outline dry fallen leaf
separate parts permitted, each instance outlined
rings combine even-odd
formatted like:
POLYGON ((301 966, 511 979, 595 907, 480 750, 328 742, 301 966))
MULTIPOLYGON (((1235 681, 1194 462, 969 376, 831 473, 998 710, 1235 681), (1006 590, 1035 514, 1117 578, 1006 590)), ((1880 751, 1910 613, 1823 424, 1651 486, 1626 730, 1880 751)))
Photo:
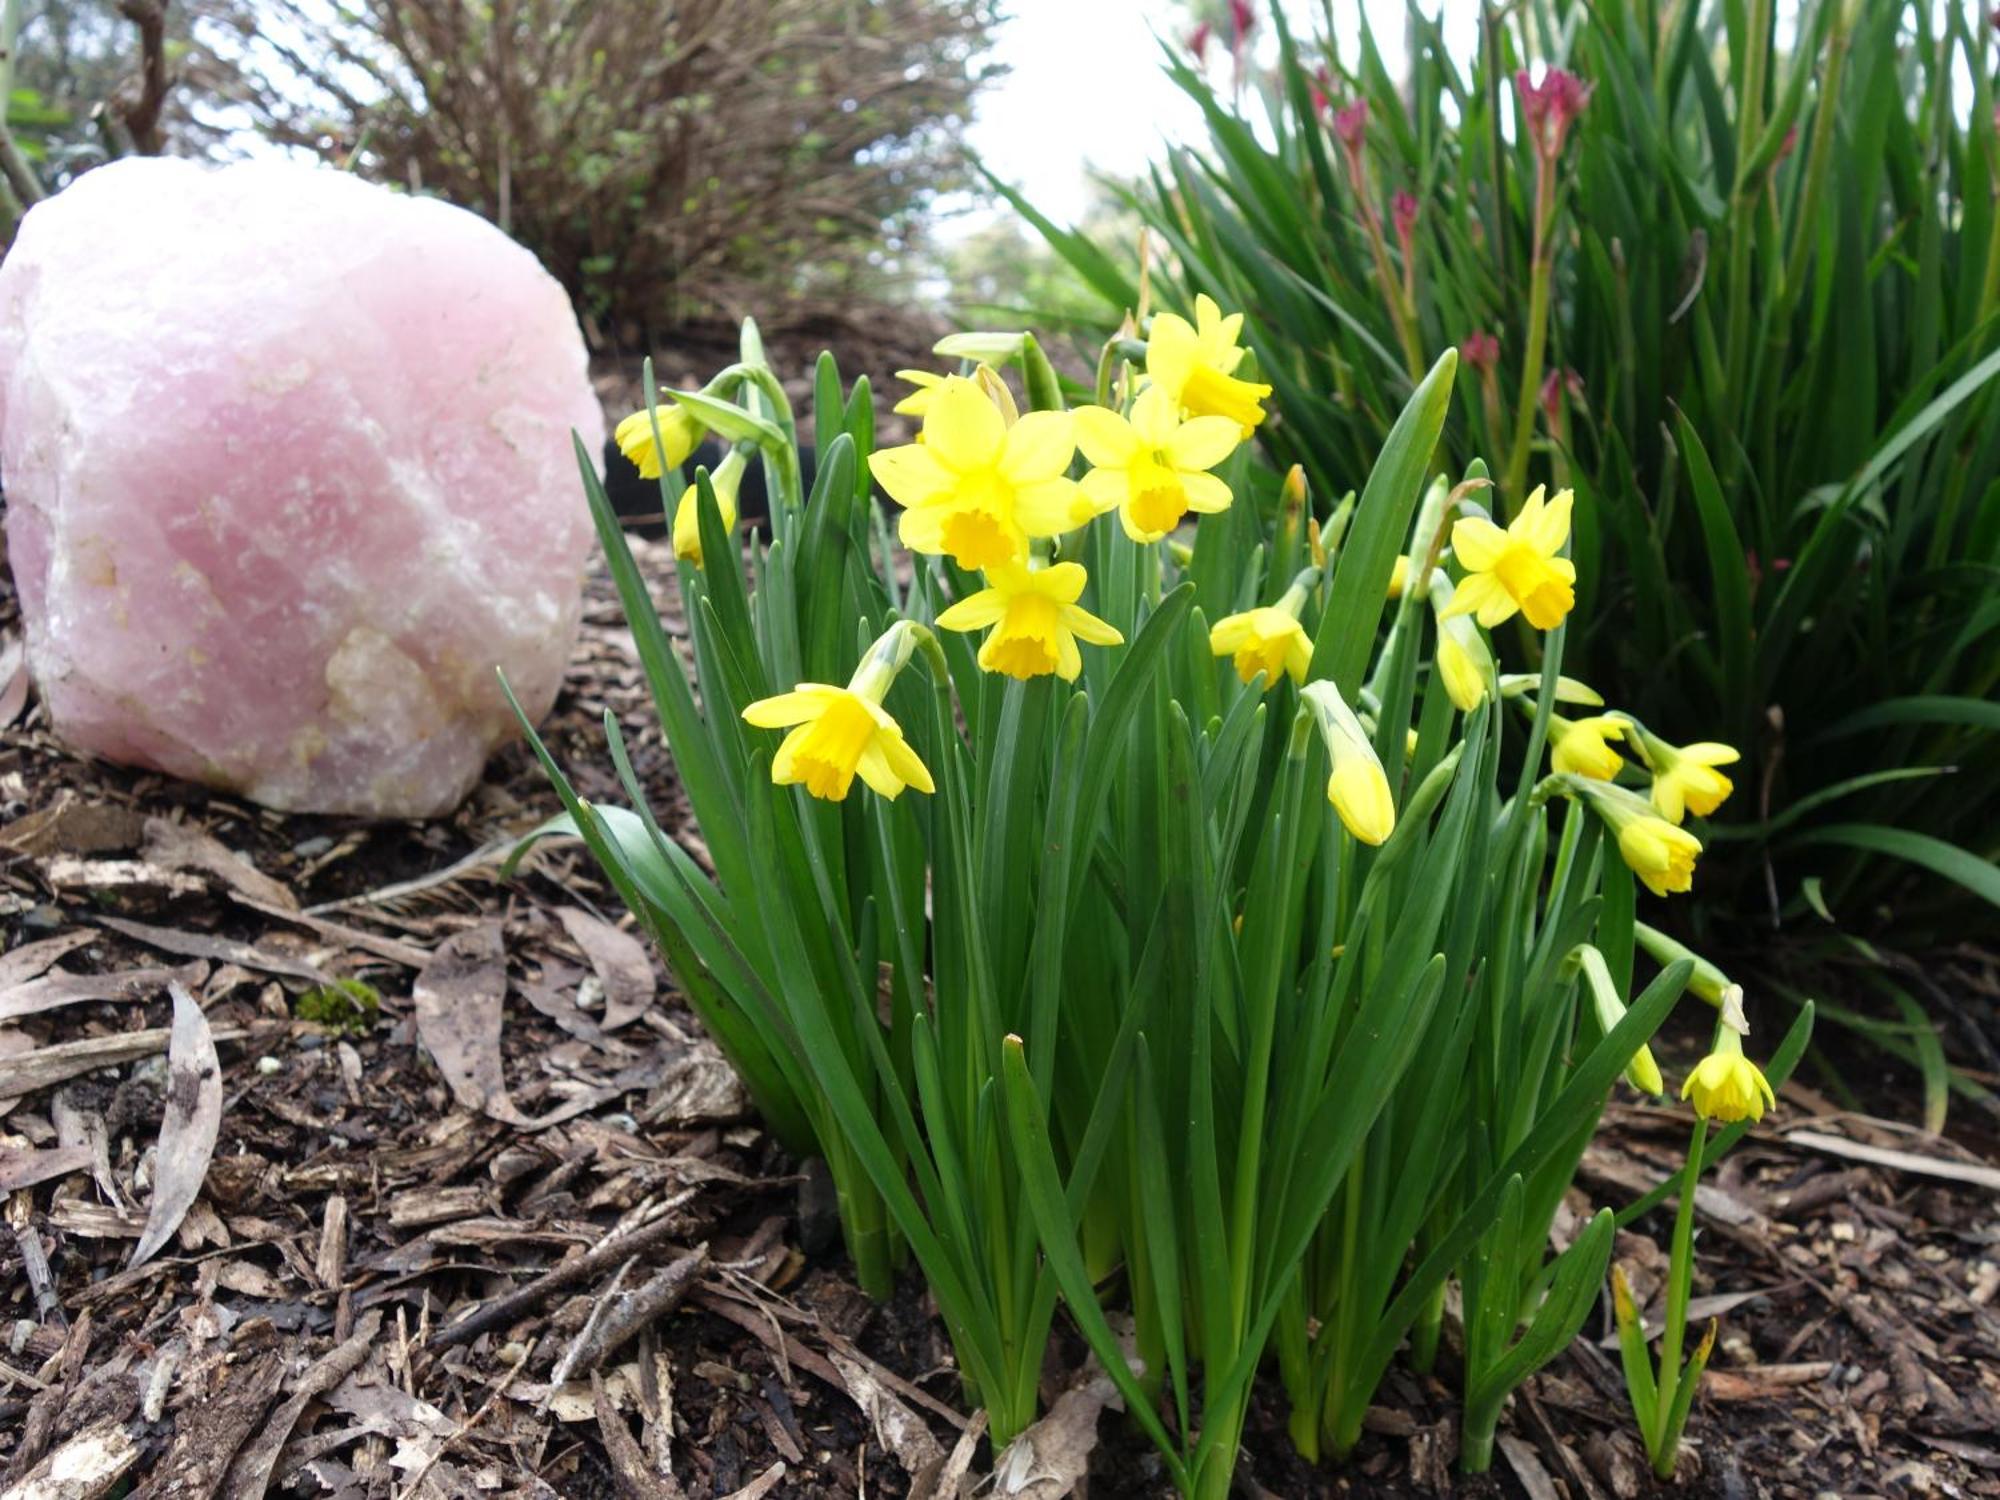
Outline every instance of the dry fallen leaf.
POLYGON ((143 1232, 129 1266, 141 1265, 159 1251, 172 1236, 201 1189, 219 1131, 223 1094, 219 1059, 206 1018, 183 985, 170 985, 174 1015, 169 1037, 166 1106, 155 1156, 154 1191, 143 1232))
POLYGON ((939 1468, 946 1454, 923 1420, 879 1382, 864 1363, 845 1354, 838 1346, 831 1346, 828 1357, 839 1372, 848 1393, 869 1420, 878 1440, 913 1478, 939 1468))
POLYGON ((51 937, 23 944, 0 955, 0 995, 12 987, 37 977, 68 952, 95 940, 96 934, 88 928, 77 928, 51 937))
POLYGON ((206 886, 198 876, 176 871, 142 860, 91 858, 62 854, 48 858, 40 870, 45 882, 54 893, 122 907, 157 906, 178 899, 202 894, 206 886))
POLYGON ((314 964, 252 944, 179 929, 106 916, 97 917, 100 924, 155 949, 185 957, 195 957, 234 964, 247 969, 305 979, 317 983, 330 983, 330 976, 314 964))
POLYGON ((298 903, 289 888, 259 871, 249 860, 227 848, 215 838, 195 828, 160 817, 150 817, 144 824, 143 856, 157 865, 176 870, 193 870, 208 874, 250 899, 283 909, 296 909, 298 903))
POLYGON ((93 1500, 109 1492, 136 1460, 139 1452, 137 1443, 122 1422, 107 1418, 74 1435, 52 1452, 13 1485, 0 1492, 0 1500, 93 1500))
MULTIPOLYGON (((168 1049, 171 1033, 163 1027, 22 1049, 19 1039, 25 1034, 0 1028, 0 1105, 14 1098, 103 1067, 126 1063, 168 1049)), ((247 1034, 239 1028, 227 1029, 215 1035, 214 1040, 237 1040, 247 1034)))
POLYGON ((1122 1411, 1122 1402, 1110 1377, 1100 1372, 1063 1393, 1046 1415, 1015 1438, 1000 1456, 993 1475, 993 1490, 998 1495, 1036 1500, 1061 1500, 1071 1494, 1087 1473, 1090 1456, 1096 1445, 1098 1416, 1106 1405, 1122 1411))
POLYGON ((11 632, 0 636, 0 730, 16 721, 26 704, 29 685, 23 639, 11 632))
POLYGON ((501 1043, 507 975, 501 930, 496 923, 486 923, 453 935, 439 946, 417 978, 413 989, 418 1037, 434 1059, 458 1104, 508 1123, 523 1124, 525 1118, 507 1092, 502 1070, 501 1043))
POLYGON ((13 986, 0 986, 0 1022, 68 1005, 89 1001, 131 1001, 151 998, 161 987, 176 982, 191 987, 199 985, 208 974, 207 962, 198 959, 177 969, 139 969, 110 974, 74 974, 60 968, 13 986))
POLYGON ((566 931, 590 961, 604 988, 605 1004, 601 1027, 609 1032, 630 1023, 652 1006, 657 990, 656 978, 645 946, 631 934, 577 907, 562 907, 557 911, 566 931))
POLYGON ((92 1154, 88 1146, 60 1146, 46 1150, 0 1145, 0 1195, 75 1172, 89 1170, 93 1162, 92 1154))

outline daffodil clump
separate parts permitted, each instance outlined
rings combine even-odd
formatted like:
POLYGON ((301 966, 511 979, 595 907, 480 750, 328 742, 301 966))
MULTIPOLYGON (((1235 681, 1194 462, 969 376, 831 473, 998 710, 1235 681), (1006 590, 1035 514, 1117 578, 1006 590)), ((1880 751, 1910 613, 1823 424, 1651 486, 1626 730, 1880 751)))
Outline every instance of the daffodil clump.
MULTIPOLYGON (((1317 497, 1257 460, 1270 392, 1238 316, 1201 297, 1188 317, 1144 310, 1106 344, 1092 388, 1066 383, 1025 332, 954 334, 935 368, 902 372, 903 441, 878 445, 875 396, 823 356, 803 423, 746 324, 742 358, 698 390, 658 392, 616 432, 671 514, 683 639, 670 638, 588 461, 580 465, 691 822, 660 822, 615 720, 605 726, 628 807, 583 802, 545 753, 565 814, 651 935, 782 1145, 827 1163, 855 1276, 880 1296, 908 1263, 922 1272, 998 1449, 1029 1427, 1044 1391, 1055 1308, 1067 1311, 1185 1494, 1228 1494, 1256 1382, 1275 1371, 1308 1457, 1344 1456, 1398 1351, 1428 1368, 1453 1282, 1464 1310, 1465 1465, 1482 1467, 1508 1393, 1580 1327, 1606 1271, 1611 1209, 1553 1254, 1548 1231, 1611 1090, 1665 1091, 1648 1039, 1687 986, 1715 1000, 1699 960, 1635 919, 1638 900, 1688 889, 1702 846, 1685 825, 1728 797, 1721 747, 1671 745, 1560 672, 1575 589, 1571 494, 1533 495, 1503 528, 1485 470, 1432 472, 1457 363, 1450 352, 1420 381, 1357 493, 1317 497), (768 533, 738 527, 737 489, 756 462, 773 498, 768 533), (683 472, 704 437, 724 445, 717 468, 683 472), (802 429, 817 447, 811 491, 800 485, 802 429)), ((1720 1114, 1741 1079, 1706 1075, 1691 1097, 1720 1114)))

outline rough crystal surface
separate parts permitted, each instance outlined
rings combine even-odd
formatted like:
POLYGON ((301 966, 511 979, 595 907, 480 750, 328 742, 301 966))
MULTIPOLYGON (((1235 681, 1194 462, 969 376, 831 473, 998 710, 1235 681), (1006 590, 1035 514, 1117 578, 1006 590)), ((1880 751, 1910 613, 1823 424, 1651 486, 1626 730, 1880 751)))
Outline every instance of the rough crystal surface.
POLYGON ((282 809, 401 817, 442 814, 462 799, 513 722, 493 671, 501 666, 531 715, 551 705, 579 622, 581 573, 591 537, 569 432, 598 452, 603 428, 568 298, 529 253, 477 216, 328 170, 281 162, 209 167, 157 158, 106 165, 29 212, 0 271, 0 484, 31 669, 57 731, 83 751, 209 783, 282 809))

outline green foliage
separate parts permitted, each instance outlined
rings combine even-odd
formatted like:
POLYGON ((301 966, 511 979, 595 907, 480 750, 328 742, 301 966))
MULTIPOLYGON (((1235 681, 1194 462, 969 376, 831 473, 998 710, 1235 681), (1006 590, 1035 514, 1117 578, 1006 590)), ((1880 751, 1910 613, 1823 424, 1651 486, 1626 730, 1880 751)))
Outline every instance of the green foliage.
MULTIPOLYGON (((952 314, 969 323, 993 325, 1034 322, 1045 328, 1077 328, 1093 338, 1104 317, 1104 301, 1070 262, 1012 213, 1000 213, 970 232, 935 235, 937 273, 948 287, 952 314)), ((1079 230, 1100 243, 1128 243, 1139 233, 1140 219, 1125 203, 1106 193, 1088 212, 1079 230)))
MULTIPOLYGON (((1173 55, 1165 65, 1206 114, 1206 149, 1176 151, 1129 200, 1169 248, 1169 301, 1203 291, 1250 313, 1250 339, 1283 414, 1264 433, 1274 459, 1304 464, 1322 496, 1351 487, 1432 354, 1480 335, 1498 338, 1497 368, 1478 345, 1441 443, 1447 469, 1498 453, 1510 513, 1533 482, 1576 488, 1581 605, 1570 652, 1602 690, 1670 737, 1716 736, 1743 749, 1739 791, 1715 830, 1734 877, 1707 883, 1706 920, 1812 919, 1811 895, 1848 927, 1891 927, 1903 943, 1943 933, 1996 898, 2000 749, 1992 700, 2000 675, 2000 263, 1993 40, 1979 7, 1811 0, 1789 9, 1765 0, 1547 0, 1487 11, 1477 60, 1465 69, 1448 54, 1438 23, 1412 7, 1410 75, 1393 81, 1366 29, 1354 57, 1289 32, 1277 6, 1278 66, 1236 96, 1173 55), (1516 97, 1515 70, 1533 63, 1566 66, 1593 89, 1545 183, 1516 97), (1335 112, 1360 100, 1368 107, 1356 150, 1343 147, 1335 112), (1416 209, 1406 245, 1395 229, 1394 193, 1416 209)), ((1136 281, 1103 247, 1042 222, 1048 236, 1114 309, 1135 305, 1136 281)))
POLYGON ((358 1037, 368 1034, 375 1027, 380 1011, 380 995, 373 987, 358 979, 344 978, 328 984, 316 986, 299 996, 294 1005, 294 1013, 299 1020, 320 1024, 339 1035, 358 1037))

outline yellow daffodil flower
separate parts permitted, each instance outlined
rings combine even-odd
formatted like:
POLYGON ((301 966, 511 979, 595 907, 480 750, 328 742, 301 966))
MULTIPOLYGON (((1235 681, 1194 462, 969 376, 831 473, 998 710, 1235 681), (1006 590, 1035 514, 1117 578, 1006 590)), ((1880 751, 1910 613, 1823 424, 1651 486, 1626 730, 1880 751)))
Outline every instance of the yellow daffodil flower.
POLYGON ((1396 811, 1387 776, 1360 721, 1331 682, 1317 681, 1305 688, 1301 699, 1312 713, 1333 764, 1326 792, 1343 825, 1359 842, 1378 847, 1394 831, 1396 811))
POLYGON ((1065 562, 1032 570, 1009 564, 998 565, 986 574, 987 587, 944 610, 935 621, 940 628, 962 632, 994 626, 979 650, 978 661, 981 669, 1023 679, 1054 673, 1066 681, 1074 681, 1082 668, 1078 640, 1100 645, 1122 644, 1122 633, 1076 604, 1088 579, 1085 569, 1075 562, 1065 562))
POLYGON ((1449 611, 1454 589, 1442 569, 1433 569, 1429 584, 1430 596, 1439 629, 1434 665, 1454 706, 1462 713, 1471 713, 1485 700, 1496 669, 1487 641, 1470 618, 1449 611))
POLYGON ((1266 691, 1275 685, 1281 672, 1288 672, 1302 686, 1314 648, 1299 621, 1299 612, 1320 575, 1317 567, 1304 569, 1278 603, 1225 617, 1210 629, 1210 643, 1213 656, 1231 656, 1240 679, 1247 684, 1264 674, 1266 691))
POLYGON ((895 378, 916 388, 893 406, 892 410, 897 414, 919 418, 924 416, 946 378, 943 374, 917 369, 895 371, 895 378))
POLYGON ((1634 819, 1619 829, 1617 834, 1620 853, 1629 867, 1656 896, 1690 891, 1696 859, 1703 849, 1700 841, 1676 826, 1656 817, 1646 816, 1634 819))
POLYGON ((1266 606, 1226 617, 1212 627, 1209 639, 1214 656, 1231 656, 1239 676, 1245 683, 1253 682, 1260 672, 1264 675, 1266 689, 1274 685, 1281 672, 1289 672, 1295 682, 1302 684, 1311 658, 1312 646, 1297 618, 1278 606, 1266 606))
POLYGON ((844 800, 857 774, 875 792, 893 800, 908 786, 928 794, 935 790, 932 777, 880 702, 915 648, 917 626, 900 621, 875 642, 845 688, 807 682, 788 692, 754 702, 743 710, 743 719, 760 728, 790 728, 771 764, 771 779, 777 785, 802 784, 811 796, 827 800, 844 800))
POLYGON ((1216 303, 1204 294, 1196 297, 1196 324, 1170 312, 1154 316, 1147 343, 1147 374, 1152 383, 1164 389, 1173 403, 1194 415, 1223 415, 1236 423, 1242 438, 1248 438, 1266 416, 1260 403, 1271 394, 1271 386, 1238 379, 1233 375, 1245 352, 1237 343, 1243 319, 1240 313, 1224 317, 1216 303))
MULTIPOLYGON (((738 517, 738 496, 747 461, 746 450, 733 447, 709 478, 724 530, 734 530, 738 517)), ((673 526, 673 543, 676 556, 702 566, 703 560, 699 530, 698 487, 690 484, 683 492, 676 508, 673 526)))
POLYGON ((1588 800, 1615 832, 1620 853, 1626 864, 1655 895, 1663 896, 1690 890, 1696 859, 1704 847, 1693 835, 1656 815, 1647 801, 1612 783, 1571 775, 1566 785, 1569 791, 1588 800))
POLYGON ((664 462, 661 448, 655 441, 651 412, 641 410, 621 419, 614 431, 614 439, 624 456, 637 467, 642 478, 660 479, 664 468, 677 468, 684 463, 701 441, 705 430, 699 420, 677 404, 663 401, 657 408, 660 441, 664 443, 664 462))
POLYGON ((1154 543, 1175 529, 1188 512, 1213 513, 1226 509, 1233 499, 1228 485, 1207 471, 1227 458, 1241 440, 1236 422, 1222 416, 1198 416, 1183 420, 1169 392, 1156 384, 1140 393, 1128 418, 1104 407, 1084 406, 1073 412, 1078 447, 1093 467, 1081 482, 1082 493, 1098 513, 1118 507, 1125 534, 1137 543, 1154 543))
POLYGON ((1549 723, 1551 764, 1554 770, 1605 781, 1614 780, 1624 765, 1624 759, 1607 742, 1624 738, 1626 726, 1622 719, 1611 715, 1592 716, 1573 720, 1552 713, 1549 723))
POLYGON ((869 459, 872 475, 894 501, 905 508, 898 528, 902 542, 916 552, 951 555, 962 568, 978 569, 1027 561, 1029 538, 1056 536, 1085 522, 1092 513, 1074 481, 1065 476, 1076 447, 1069 413, 1031 412, 1009 426, 1001 412, 973 380, 948 375, 935 390, 923 418, 922 441, 877 451, 869 459))
POLYGON ((1686 1080, 1681 1097, 1692 1101, 1696 1113, 1706 1120, 1730 1123, 1746 1119, 1757 1122, 1776 1101, 1773 1089, 1761 1070, 1743 1054, 1740 1034, 1727 1024, 1721 1026, 1713 1050, 1703 1058, 1686 1080))
POLYGON ((1451 608, 1456 613, 1475 613, 1480 624, 1489 630, 1521 611, 1535 629, 1550 630, 1560 623, 1574 605, 1575 565, 1558 554, 1568 538, 1573 495, 1566 489, 1545 504, 1543 489, 1538 486, 1513 522, 1504 530, 1485 517, 1461 517, 1452 528, 1452 551, 1468 574, 1457 586, 1451 608))
POLYGON ((1703 742, 1677 747, 1645 731, 1638 738, 1638 745, 1653 774, 1651 801, 1660 815, 1676 825, 1682 822, 1688 811, 1701 818, 1711 816, 1733 790, 1733 782, 1715 767, 1733 764, 1740 760, 1739 751, 1723 743, 1703 742))
POLYGON ((1409 555, 1399 554, 1395 560, 1387 589, 1387 599, 1394 601, 1402 598, 1407 588, 1412 565, 1409 555))

